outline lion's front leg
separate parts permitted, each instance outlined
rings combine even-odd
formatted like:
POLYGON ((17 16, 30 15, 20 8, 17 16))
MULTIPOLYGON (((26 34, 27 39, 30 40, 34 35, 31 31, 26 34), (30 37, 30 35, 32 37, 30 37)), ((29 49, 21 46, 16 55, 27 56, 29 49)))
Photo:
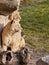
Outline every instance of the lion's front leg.
POLYGON ((11 43, 11 38, 9 37, 5 37, 4 39, 3 37, 2 47, 3 51, 7 51, 8 48, 11 43))
POLYGON ((7 46, 5 45, 2 46, 3 51, 7 51, 7 46))

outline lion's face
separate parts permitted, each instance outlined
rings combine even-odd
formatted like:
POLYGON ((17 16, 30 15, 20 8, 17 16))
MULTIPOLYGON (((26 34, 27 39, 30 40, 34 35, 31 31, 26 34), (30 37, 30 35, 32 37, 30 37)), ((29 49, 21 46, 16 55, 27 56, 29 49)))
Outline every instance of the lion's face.
POLYGON ((11 27, 11 28, 14 32, 15 29, 17 31, 22 30, 21 26, 19 22, 21 18, 19 12, 17 10, 15 11, 11 14, 9 15, 9 19, 12 21, 13 20, 11 27))
POLYGON ((16 22, 13 22, 11 26, 11 29, 14 31, 18 31, 18 32, 22 30, 20 23, 19 24, 16 20, 16 22))
POLYGON ((17 10, 15 11, 11 14, 9 16, 10 21, 11 20, 15 20, 19 22, 21 18, 19 12, 17 10))

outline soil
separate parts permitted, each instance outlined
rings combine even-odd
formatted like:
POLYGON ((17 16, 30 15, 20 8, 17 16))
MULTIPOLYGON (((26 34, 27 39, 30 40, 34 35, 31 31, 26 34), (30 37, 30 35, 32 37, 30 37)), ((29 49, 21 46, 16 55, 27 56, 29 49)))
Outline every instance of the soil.
POLYGON ((40 58, 46 56, 44 55, 49 55, 47 54, 46 54, 42 52, 43 53, 37 52, 33 49, 30 48, 30 56, 31 54, 30 60, 28 65, 36 65, 36 63, 40 58))

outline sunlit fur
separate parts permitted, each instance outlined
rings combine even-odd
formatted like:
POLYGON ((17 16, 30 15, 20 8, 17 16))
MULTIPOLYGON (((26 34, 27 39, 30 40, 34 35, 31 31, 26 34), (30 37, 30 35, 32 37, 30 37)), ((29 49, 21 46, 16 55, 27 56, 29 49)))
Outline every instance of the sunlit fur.
POLYGON ((13 52, 20 50, 21 47, 22 49, 25 45, 25 42, 23 37, 21 37, 21 30, 22 30, 21 26, 19 22, 21 18, 18 11, 17 11, 13 12, 13 13, 9 15, 9 19, 11 19, 11 23, 10 21, 4 28, 2 34, 2 45, 3 51, 7 51, 7 48, 10 47, 13 52))

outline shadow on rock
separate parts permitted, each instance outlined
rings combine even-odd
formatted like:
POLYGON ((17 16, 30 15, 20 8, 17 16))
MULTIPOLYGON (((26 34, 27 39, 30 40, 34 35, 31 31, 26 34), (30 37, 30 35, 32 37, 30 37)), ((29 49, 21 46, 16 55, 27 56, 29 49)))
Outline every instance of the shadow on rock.
POLYGON ((9 51, 3 52, 0 54, 1 58, 0 56, 0 61, 2 65, 27 65, 30 59, 30 57, 29 50, 26 48, 24 48, 19 51, 14 53, 8 50, 9 51))

